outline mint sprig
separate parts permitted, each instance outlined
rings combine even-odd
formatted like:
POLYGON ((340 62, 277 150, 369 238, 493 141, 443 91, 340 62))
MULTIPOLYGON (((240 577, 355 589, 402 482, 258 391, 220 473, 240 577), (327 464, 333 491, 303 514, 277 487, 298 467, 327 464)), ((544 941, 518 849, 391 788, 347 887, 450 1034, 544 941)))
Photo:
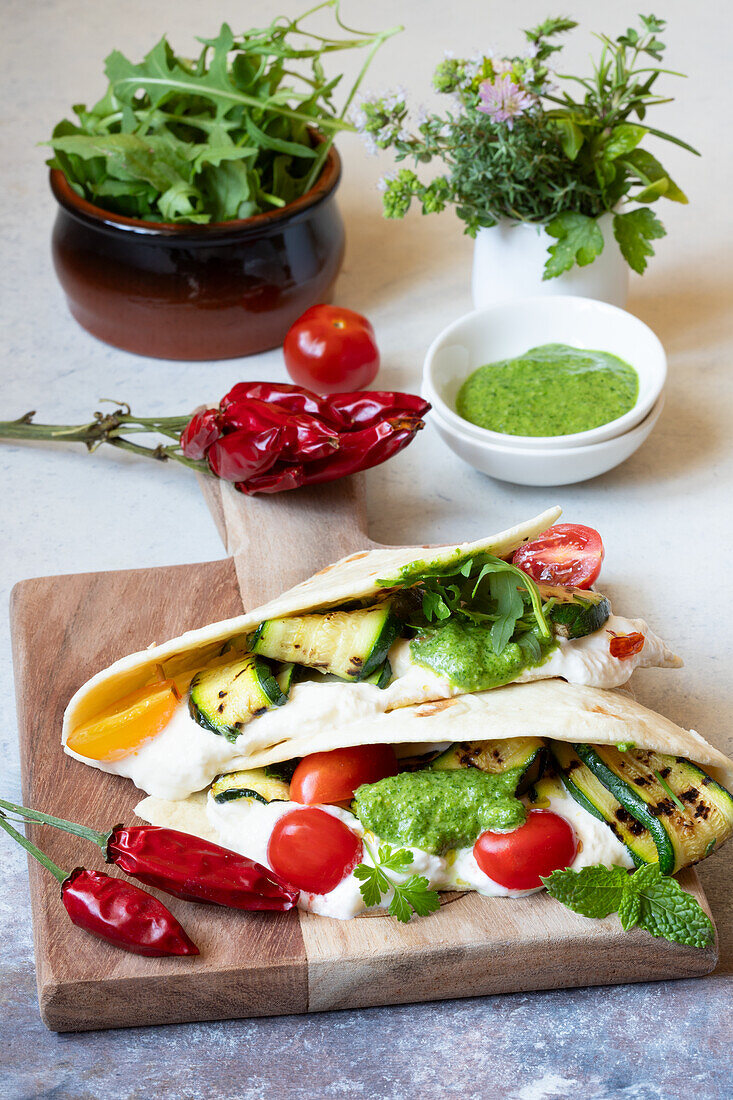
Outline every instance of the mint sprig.
POLYGON ((365 839, 364 844, 375 865, 360 863, 354 870, 355 877, 361 881, 360 891, 367 907, 371 908, 379 904, 383 895, 392 890, 393 894, 388 910, 389 914, 404 923, 409 922, 413 915, 425 916, 439 908, 440 903, 437 891, 430 890, 428 880, 424 876, 413 874, 404 882, 399 882, 389 872, 402 872, 412 865, 414 856, 406 849, 392 849, 390 845, 380 845, 376 857, 365 839))
POLYGON ((623 928, 627 930, 637 925, 656 937, 695 947, 705 947, 714 941, 714 925, 694 897, 684 891, 675 879, 661 874, 658 863, 645 865, 629 875, 623 868, 598 865, 576 871, 559 869, 541 880, 550 895, 575 912, 587 917, 600 918, 617 911, 623 928))

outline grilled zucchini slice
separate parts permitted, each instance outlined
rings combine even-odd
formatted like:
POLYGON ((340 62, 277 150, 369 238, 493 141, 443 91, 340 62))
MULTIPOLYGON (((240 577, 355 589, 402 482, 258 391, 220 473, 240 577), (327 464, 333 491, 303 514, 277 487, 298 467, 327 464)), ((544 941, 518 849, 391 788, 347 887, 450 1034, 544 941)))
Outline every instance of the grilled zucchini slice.
POLYGON ((630 813, 583 762, 573 746, 564 742, 550 741, 550 750, 564 786, 568 793, 579 805, 593 816, 607 824, 614 834, 625 846, 637 866, 658 862, 657 847, 649 830, 630 813))
POLYGON ((699 768, 684 758, 633 748, 623 752, 613 746, 583 746, 575 746, 582 759, 607 788, 651 833, 657 846, 660 868, 665 873, 671 874, 702 859, 733 833, 733 798, 727 790, 716 783, 699 768))
POLYGON ((275 706, 283 705, 287 698, 266 662, 251 652, 232 662, 216 665, 198 672, 191 682, 189 701, 189 711, 196 722, 204 728, 234 742, 249 721, 275 706))
POLYGON ((289 783, 268 774, 266 768, 243 770, 222 775, 217 778, 212 785, 211 792, 215 802, 220 803, 243 799, 253 800, 265 804, 275 801, 289 801, 289 783))
POLYGON ((611 609, 609 600, 606 596, 598 592, 570 587, 550 586, 539 583, 538 587, 544 603, 552 600, 551 606, 544 611, 555 636, 567 639, 574 639, 590 634, 602 627, 609 617, 611 609))
POLYGON ((364 682, 371 683, 381 689, 387 688, 392 678, 392 669, 391 664, 387 658, 383 664, 367 677, 364 682))
POLYGON ((389 649, 400 632, 400 622, 392 612, 390 600, 371 607, 347 612, 339 611, 267 620, 261 624, 250 640, 250 647, 253 652, 275 660, 293 662, 336 675, 345 680, 357 681, 366 679, 384 663, 389 649))
POLYGON ((434 760, 430 768, 436 770, 450 770, 458 768, 474 767, 486 772, 501 773, 510 768, 519 767, 524 768, 516 792, 521 793, 538 780, 544 771, 547 754, 546 746, 541 739, 529 738, 517 738, 456 743, 434 760))

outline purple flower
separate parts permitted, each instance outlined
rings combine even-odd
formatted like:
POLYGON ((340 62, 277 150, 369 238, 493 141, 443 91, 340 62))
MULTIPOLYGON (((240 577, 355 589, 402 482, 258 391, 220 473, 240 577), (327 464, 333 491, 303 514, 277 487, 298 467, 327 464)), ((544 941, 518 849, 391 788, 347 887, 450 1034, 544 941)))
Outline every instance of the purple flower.
POLYGON ((480 103, 477 109, 486 114, 496 122, 506 122, 509 129, 513 129, 514 119, 520 116, 534 104, 534 97, 520 86, 504 76, 494 82, 486 80, 479 87, 480 103))

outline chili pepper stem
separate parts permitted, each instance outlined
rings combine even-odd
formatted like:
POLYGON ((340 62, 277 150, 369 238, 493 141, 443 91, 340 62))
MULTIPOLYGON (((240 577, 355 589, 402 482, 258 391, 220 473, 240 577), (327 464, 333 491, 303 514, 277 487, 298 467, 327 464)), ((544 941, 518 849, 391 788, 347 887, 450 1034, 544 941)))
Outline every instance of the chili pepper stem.
POLYGON ((59 866, 28 840, 25 836, 20 833, 10 824, 2 813, 0 813, 0 827, 3 829, 55 876, 61 884, 68 878, 67 872, 63 871, 59 866))
POLYGON ((0 799, 0 816, 4 817, 3 811, 13 812, 24 819, 53 826, 78 837, 88 840, 98 845, 105 854, 111 833, 101 833, 88 827, 13 803, 6 800, 0 799))

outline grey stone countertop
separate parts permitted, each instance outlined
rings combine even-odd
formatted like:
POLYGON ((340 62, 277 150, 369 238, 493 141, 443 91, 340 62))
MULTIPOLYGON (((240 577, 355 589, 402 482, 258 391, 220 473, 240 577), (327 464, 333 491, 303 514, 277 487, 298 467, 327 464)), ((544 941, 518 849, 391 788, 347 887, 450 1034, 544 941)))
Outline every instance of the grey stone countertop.
MULTIPOLYGON (((56 1036, 38 1018, 25 856, 0 838, 0 1097, 66 1100, 238 1097, 505 1097, 517 1100, 574 1097, 595 1100, 730 1096, 731 984, 733 925, 729 896, 733 843, 700 868, 721 934, 721 964, 717 974, 701 980, 539 993, 339 1013, 56 1036)), ((629 308, 659 333, 671 363, 665 411, 650 441, 621 468, 586 484, 546 491, 492 482, 458 462, 429 427, 406 453, 368 475, 370 532, 383 543, 431 542, 476 537, 559 502, 567 518, 600 528, 607 546, 604 580, 618 607, 643 615, 686 659, 680 672, 645 671, 634 680, 637 697, 729 751, 733 688, 729 623, 733 383, 731 178, 733 149, 726 135, 730 97, 729 10, 725 0, 696 5, 667 0, 669 65, 691 75, 674 89, 680 100, 659 110, 659 124, 692 140, 704 154, 700 161, 671 146, 663 160, 691 198, 689 207, 668 204, 661 212, 668 230, 644 279, 634 278, 629 308)), ((42 421, 84 422, 101 396, 128 400, 140 413, 179 413, 220 395, 239 379, 285 378, 280 350, 237 362, 177 363, 141 359, 98 344, 70 319, 50 264, 49 243, 53 207, 37 142, 74 101, 95 99, 102 90, 102 59, 115 46, 136 59, 166 30, 183 49, 195 34, 214 34, 220 18, 263 25, 277 8, 296 13, 295 0, 255 0, 247 5, 189 0, 90 5, 80 0, 48 0, 44 5, 5 0, 1 77, 4 104, 0 302, 5 327, 1 419, 36 408, 42 421)), ((13 583, 28 576, 211 560, 223 551, 194 478, 178 468, 156 467, 117 452, 89 457, 81 449, 0 445, 3 515, 0 533, 4 606, 13 583)), ((388 223, 381 218, 376 182, 390 158, 368 159, 355 136, 339 141, 346 165, 339 199, 348 229, 348 251, 336 298, 372 318, 383 351, 382 387, 416 389, 426 345, 443 326, 469 309, 470 244, 452 214, 388 223)), ((385 48, 367 82, 373 89, 406 83, 419 101, 446 46, 460 56, 484 47, 522 48, 518 27, 532 26, 549 13, 545 0, 499 7, 466 0, 374 0, 367 15, 349 0, 345 14, 375 27, 404 22, 408 31, 385 48)), ((6 703, 0 733, 0 795, 17 799, 20 789, 9 633, 5 616, 0 652, 0 683, 6 703)), ((567 50, 566 69, 586 65, 591 28, 617 34, 636 19, 636 3, 589 0, 575 13, 585 24, 567 50)))

